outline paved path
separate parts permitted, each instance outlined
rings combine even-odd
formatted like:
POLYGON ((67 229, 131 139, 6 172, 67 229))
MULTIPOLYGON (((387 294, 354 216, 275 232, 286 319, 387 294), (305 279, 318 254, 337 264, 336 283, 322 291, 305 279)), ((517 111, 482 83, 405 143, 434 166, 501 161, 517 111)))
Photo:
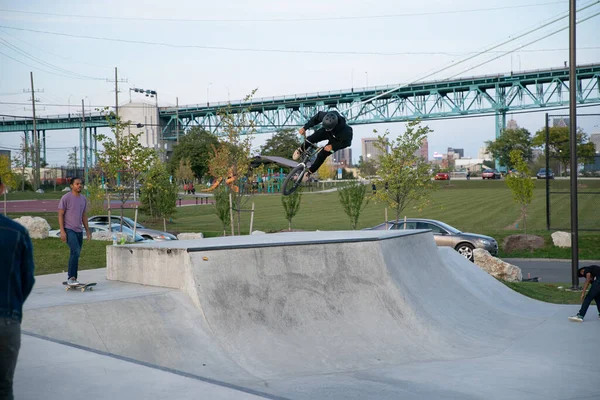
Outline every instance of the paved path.
MULTIPOLYGON (((59 200, 53 199, 49 199, 47 200, 23 200, 7 201, 7 213, 20 213, 43 212, 57 212, 59 200)), ((177 201, 177 206, 188 206, 206 204, 213 204, 214 202, 213 197, 199 197, 196 199, 189 199, 187 198, 177 201)), ((140 203, 131 200, 124 204, 124 208, 133 208, 140 203)), ((113 209, 119 209, 121 205, 121 201, 112 200, 111 205, 113 209)), ((0 206, 4 212, 4 206, 3 202, 0 202, 0 206)))
MULTIPOLYGON (((572 268, 571 264, 571 260, 534 259, 515 259, 505 258, 504 261, 517 266, 521 268, 522 272, 523 278, 532 277, 538 277, 540 282, 559 283, 565 283, 570 284, 572 280, 571 275, 572 268)), ((579 266, 581 267, 594 264, 600 265, 600 261, 588 260, 580 260, 579 266)), ((582 285, 584 280, 579 280, 582 285)))

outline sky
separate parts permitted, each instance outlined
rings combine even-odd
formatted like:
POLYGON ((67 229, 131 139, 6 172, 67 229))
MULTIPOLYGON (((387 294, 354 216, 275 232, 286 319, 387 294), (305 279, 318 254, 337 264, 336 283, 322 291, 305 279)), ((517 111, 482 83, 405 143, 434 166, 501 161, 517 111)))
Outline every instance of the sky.
MULTIPOLYGON (((347 0, 307 0, 303 1, 245 0, 206 1, 108 0, 101 2, 62 1, 56 2, 0 0, 0 115, 31 116, 30 95, 30 70, 34 73, 36 92, 38 115, 65 114, 81 107, 82 98, 88 108, 114 106, 114 67, 119 70, 121 104, 146 100, 128 89, 138 87, 158 91, 159 106, 174 106, 178 97, 180 105, 241 99, 257 88, 255 98, 382 85, 403 84, 423 79, 424 71, 443 70, 427 80, 562 67, 568 56, 568 29, 528 46, 523 45, 568 25, 567 18, 503 46, 504 50, 520 48, 517 52, 478 66, 499 53, 488 53, 454 68, 445 68, 473 53, 518 36, 568 12, 568 0, 508 0, 502 3, 467 0, 423 0, 416 2, 385 0, 374 2, 347 0)), ((429 137, 429 157, 450 147, 465 149, 465 156, 476 158, 485 141, 494 139, 494 116, 465 119, 426 121, 433 132, 429 137)), ((577 25, 577 65, 600 63, 600 15, 577 25)), ((66 163, 68 148, 79 144, 78 131, 47 131, 48 162, 52 165, 66 163)), ((360 138, 373 136, 373 129, 400 133, 405 128, 403 123, 354 126, 353 157, 356 163, 361 151, 360 138)), ((543 111, 512 115, 519 125, 535 132, 544 124, 543 111)), ((0 133, 0 148, 18 148, 20 140, 19 133, 0 133)), ((580 1, 577 6, 594 5, 578 14, 579 20, 600 12, 600 0, 580 1)), ((580 124, 588 133, 600 132, 600 119, 589 118, 580 124)), ((257 149, 270 134, 259 134, 252 143, 257 149)), ((584 111, 600 113, 600 107, 590 107, 584 111)))

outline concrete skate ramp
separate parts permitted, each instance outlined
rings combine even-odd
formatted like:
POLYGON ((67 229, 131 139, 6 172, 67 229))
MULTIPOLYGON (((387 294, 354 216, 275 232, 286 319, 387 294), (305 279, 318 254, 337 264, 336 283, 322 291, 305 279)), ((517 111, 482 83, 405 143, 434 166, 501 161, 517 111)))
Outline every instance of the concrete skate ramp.
MULTIPOLYGON (((527 382, 503 382, 510 390, 489 385, 500 375, 509 380, 525 376, 543 386, 547 393, 559 387, 560 375, 573 373, 580 381, 599 372, 587 352, 573 352, 578 361, 544 379, 536 375, 528 377, 532 366, 561 364, 561 358, 551 352, 565 342, 575 324, 566 324, 566 316, 575 310, 572 306, 555 306, 531 300, 512 291, 450 249, 437 248, 430 231, 387 231, 293 233, 161 243, 157 248, 141 245, 109 247, 107 277, 117 280, 156 286, 162 278, 172 290, 119 299, 117 290, 112 300, 53 306, 28 310, 23 328, 35 334, 172 369, 289 398, 530 398, 568 398, 564 397, 523 396, 527 382), (461 366, 470 375, 476 375, 489 389, 457 388, 452 384, 461 378, 461 366), (510 357, 504 356, 525 340, 535 344, 510 357), (426 379, 428 367, 435 373, 434 383, 426 379), (546 325, 560 318, 562 328, 546 325), (546 341, 531 338, 537 335, 546 335, 546 341), (520 371, 513 361, 523 366, 520 371)), ((589 337, 600 334, 598 327, 592 327, 589 337)))

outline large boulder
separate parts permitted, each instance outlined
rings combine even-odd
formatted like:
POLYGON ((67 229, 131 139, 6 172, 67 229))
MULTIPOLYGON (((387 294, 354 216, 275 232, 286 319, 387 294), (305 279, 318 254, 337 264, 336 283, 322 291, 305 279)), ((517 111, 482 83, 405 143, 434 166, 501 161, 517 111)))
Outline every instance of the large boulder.
POLYGON ((551 238, 552 236, 553 243, 555 246, 565 248, 570 248, 571 246, 571 234, 567 232, 559 231, 552 233, 551 238))
POLYGON ((38 217, 23 216, 14 220, 16 222, 20 224, 26 228, 29 234, 32 239, 43 239, 48 238, 51 227, 45 219, 38 217))
POLYGON ((503 242, 503 247, 504 251, 508 253, 512 252, 516 250, 527 250, 540 249, 545 246, 544 238, 539 236, 533 235, 518 234, 516 235, 511 235, 506 237, 503 242))
POLYGON ((177 239, 180 240, 185 240, 202 239, 204 238, 203 233, 200 232, 196 233, 188 232, 186 233, 181 233, 177 235, 177 239))
POLYGON ((498 279, 510 282, 520 282, 522 279, 522 273, 520 268, 492 256, 487 250, 481 249, 475 249, 473 253, 474 255, 474 263, 487 272, 498 279))

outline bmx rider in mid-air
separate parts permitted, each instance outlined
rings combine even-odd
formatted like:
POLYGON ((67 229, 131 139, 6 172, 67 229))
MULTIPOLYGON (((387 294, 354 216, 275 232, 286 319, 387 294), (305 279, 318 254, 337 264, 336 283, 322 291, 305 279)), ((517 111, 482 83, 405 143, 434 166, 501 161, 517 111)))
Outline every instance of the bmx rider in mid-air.
POLYGON ((293 155, 293 160, 298 160, 302 152, 306 150, 307 142, 315 144, 321 141, 328 140, 322 151, 319 152, 315 161, 310 167, 304 177, 304 181, 310 180, 310 175, 317 171, 320 167, 330 155, 339 150, 350 146, 353 138, 353 130, 347 123, 345 118, 341 114, 336 111, 327 111, 329 112, 320 111, 307 122, 299 131, 300 135, 305 136, 308 129, 321 124, 321 128, 317 129, 312 135, 308 136, 302 146, 295 151, 293 155))

